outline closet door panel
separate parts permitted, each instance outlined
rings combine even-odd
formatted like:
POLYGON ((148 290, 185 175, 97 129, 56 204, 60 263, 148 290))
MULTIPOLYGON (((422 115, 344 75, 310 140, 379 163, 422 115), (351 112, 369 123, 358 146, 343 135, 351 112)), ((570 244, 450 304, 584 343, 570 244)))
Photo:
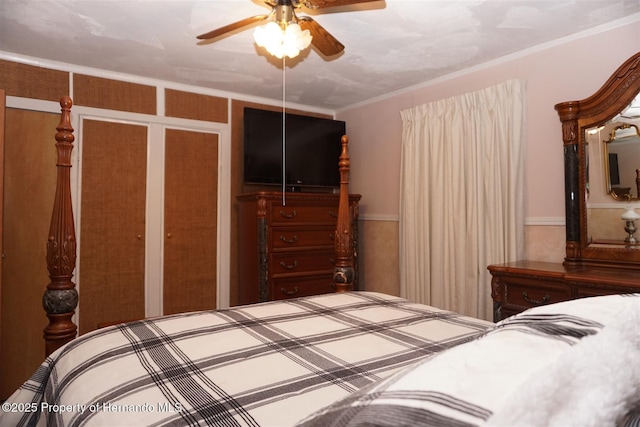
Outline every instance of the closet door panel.
POLYGON ((15 109, 6 109, 3 188, 4 192, 3 233, 1 335, 2 362, 0 366, 0 399, 5 399, 31 375, 43 360, 44 352, 43 330, 48 323, 41 301, 49 279, 46 262, 46 244, 51 218, 56 182, 56 168, 55 129, 59 122, 59 114, 47 113, 15 109))
POLYGON ((92 120, 84 120, 82 132, 82 166, 79 283, 79 329, 81 334, 95 329, 101 324, 144 318, 145 313, 145 221, 148 127, 139 125, 92 120))
POLYGON ((166 129, 165 137, 164 253, 163 287, 163 314, 216 308, 216 267, 218 168, 218 134, 170 129, 166 129))

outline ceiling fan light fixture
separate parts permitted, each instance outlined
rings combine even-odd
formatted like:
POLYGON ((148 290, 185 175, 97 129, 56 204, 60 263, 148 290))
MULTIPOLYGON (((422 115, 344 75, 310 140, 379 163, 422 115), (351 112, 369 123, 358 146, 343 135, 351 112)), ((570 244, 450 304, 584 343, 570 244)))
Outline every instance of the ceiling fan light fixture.
POLYGON ((281 27, 278 23, 271 21, 264 25, 257 27, 254 32, 254 39, 257 45, 264 48, 272 55, 278 58, 285 56, 292 58, 296 57, 301 51, 309 47, 312 37, 309 30, 302 30, 300 26, 296 23, 291 23, 285 24, 281 27))

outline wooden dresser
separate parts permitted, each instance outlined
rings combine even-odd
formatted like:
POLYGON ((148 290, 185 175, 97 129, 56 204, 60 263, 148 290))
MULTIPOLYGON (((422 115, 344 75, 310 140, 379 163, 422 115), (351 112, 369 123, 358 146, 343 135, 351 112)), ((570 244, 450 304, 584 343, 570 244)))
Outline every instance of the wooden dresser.
POLYGON ((528 261, 518 262, 488 266, 489 271, 492 275, 492 297, 494 301, 494 321, 498 321, 532 307, 585 297, 613 294, 635 293, 640 292, 640 270, 616 268, 601 268, 588 266, 574 267, 568 267, 560 263, 528 261))
MULTIPOLYGON (((501 320, 531 307, 580 298, 613 294, 640 293, 640 245, 626 241, 619 215, 630 206, 621 205, 612 207, 621 198, 610 189, 600 188, 595 183, 610 183, 606 173, 599 173, 608 170, 608 163, 589 169, 589 149, 606 152, 607 139, 611 139, 611 134, 601 130, 607 127, 614 130, 618 125, 618 119, 640 94, 640 51, 625 61, 594 94, 584 99, 564 102, 555 105, 562 127, 564 162, 566 257, 562 263, 526 261, 489 266, 495 320, 501 320), (615 240, 600 237, 601 228, 590 223, 598 218, 613 218, 620 231, 619 237, 615 240), (590 143, 587 139, 587 135, 595 135, 590 143)), ((640 195, 636 194, 623 200, 635 202, 636 209, 640 202, 640 195)), ((634 179, 636 174, 634 165, 632 172, 634 179)), ((609 159, 605 154, 602 160, 609 159)))
MULTIPOLYGON (((237 196, 239 211, 239 291, 238 298, 239 304, 244 304, 333 292, 333 275, 335 259, 334 241, 339 195, 320 193, 287 193, 284 207, 281 192, 255 192, 237 196)), ((359 195, 349 195, 354 235, 353 265, 357 267, 357 226, 359 195)))

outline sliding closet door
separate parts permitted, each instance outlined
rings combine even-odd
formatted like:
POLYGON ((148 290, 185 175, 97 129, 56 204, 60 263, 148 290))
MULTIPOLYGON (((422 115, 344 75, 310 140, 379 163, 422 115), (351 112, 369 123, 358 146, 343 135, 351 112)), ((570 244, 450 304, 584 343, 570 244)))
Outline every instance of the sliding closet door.
POLYGON ((81 334, 95 329, 99 324, 145 318, 145 221, 148 127, 143 125, 93 120, 82 120, 82 153, 81 202, 79 275, 79 329, 81 334))
POLYGON ((216 261, 218 170, 218 135, 184 130, 167 129, 165 135, 164 253, 163 288, 163 314, 216 308, 216 261))
POLYGON ((41 301, 49 279, 46 262, 46 244, 51 218, 56 182, 56 167, 55 130, 61 118, 58 114, 8 108, 6 112, 4 151, 3 201, 2 252, 1 338, 2 360, 0 367, 0 399, 4 399, 32 374, 44 358, 43 330, 48 323, 41 301))

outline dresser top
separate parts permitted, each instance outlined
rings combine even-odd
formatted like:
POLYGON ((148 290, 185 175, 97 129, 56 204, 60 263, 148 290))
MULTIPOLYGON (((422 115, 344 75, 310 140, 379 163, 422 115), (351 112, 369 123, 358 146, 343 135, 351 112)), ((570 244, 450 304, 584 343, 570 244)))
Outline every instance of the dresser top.
POLYGON ((532 275, 553 278, 561 278, 568 281, 575 282, 596 282, 604 284, 631 286, 635 286, 640 287, 640 269, 599 266, 568 266, 560 263, 533 261, 524 260, 510 263, 498 264, 487 266, 492 275, 532 275))
MULTIPOLYGON (((308 192, 285 192, 284 194, 285 200, 298 201, 307 201, 311 200, 326 201, 337 201, 340 195, 336 193, 308 192)), ((253 201, 262 199, 265 200, 282 201, 283 197, 283 193, 279 191, 256 191, 258 192, 244 193, 237 196, 237 201, 253 201)), ((356 201, 360 200, 361 196, 360 194, 350 194, 348 198, 352 201, 356 201)))

